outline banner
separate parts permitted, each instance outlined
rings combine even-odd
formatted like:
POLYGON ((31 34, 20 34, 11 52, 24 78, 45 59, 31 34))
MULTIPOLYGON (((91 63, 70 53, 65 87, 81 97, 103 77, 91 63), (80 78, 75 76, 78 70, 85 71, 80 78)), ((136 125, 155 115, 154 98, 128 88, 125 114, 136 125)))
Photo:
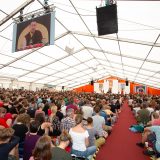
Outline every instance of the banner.
POLYGON ((146 94, 146 86, 135 86, 135 93, 146 94))
POLYGON ((108 80, 109 82, 109 88, 112 89, 113 85, 113 80, 108 80))
POLYGON ((99 90, 101 93, 104 92, 103 85, 103 83, 99 83, 99 90))
POLYGON ((126 85, 125 83, 121 83, 121 90, 124 90, 126 85))

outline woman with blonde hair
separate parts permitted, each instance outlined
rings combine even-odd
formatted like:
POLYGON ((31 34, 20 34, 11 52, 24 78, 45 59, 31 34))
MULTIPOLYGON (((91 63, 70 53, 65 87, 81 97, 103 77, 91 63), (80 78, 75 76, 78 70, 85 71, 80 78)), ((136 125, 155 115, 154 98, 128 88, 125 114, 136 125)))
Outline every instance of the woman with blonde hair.
POLYGON ((51 112, 49 116, 49 119, 52 124, 53 130, 53 132, 49 135, 54 136, 59 136, 61 134, 60 125, 60 121, 58 117, 56 115, 57 110, 57 106, 55 105, 51 107, 50 112, 51 112))
POLYGON ((41 137, 40 137, 36 144, 36 145, 33 151, 33 152, 32 156, 33 154, 32 158, 31 156, 29 160, 51 160, 52 155, 51 150, 52 146, 51 137, 50 137, 46 135, 41 137))

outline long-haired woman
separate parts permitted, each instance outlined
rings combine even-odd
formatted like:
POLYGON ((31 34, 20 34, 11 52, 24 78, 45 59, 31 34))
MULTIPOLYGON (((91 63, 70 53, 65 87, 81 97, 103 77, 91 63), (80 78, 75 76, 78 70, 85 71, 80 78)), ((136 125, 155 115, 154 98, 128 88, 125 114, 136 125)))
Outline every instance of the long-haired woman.
POLYGON ((31 156, 29 160, 51 160, 52 155, 51 150, 52 145, 51 138, 49 136, 45 135, 45 136, 40 137, 36 144, 36 145, 33 151, 33 152, 32 156, 33 154, 32 158, 31 156))

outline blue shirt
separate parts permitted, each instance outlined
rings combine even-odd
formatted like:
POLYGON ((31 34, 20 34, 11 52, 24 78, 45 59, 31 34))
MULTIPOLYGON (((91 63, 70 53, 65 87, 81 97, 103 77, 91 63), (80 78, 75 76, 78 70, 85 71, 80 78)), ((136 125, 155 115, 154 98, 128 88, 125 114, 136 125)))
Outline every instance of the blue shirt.
POLYGON ((156 137, 156 141, 155 146, 157 151, 160 153, 160 126, 152 126, 148 128, 155 133, 156 137))
POLYGON ((108 125, 109 125, 108 118, 107 114, 103 111, 100 111, 100 116, 104 117, 105 120, 105 124, 108 125))

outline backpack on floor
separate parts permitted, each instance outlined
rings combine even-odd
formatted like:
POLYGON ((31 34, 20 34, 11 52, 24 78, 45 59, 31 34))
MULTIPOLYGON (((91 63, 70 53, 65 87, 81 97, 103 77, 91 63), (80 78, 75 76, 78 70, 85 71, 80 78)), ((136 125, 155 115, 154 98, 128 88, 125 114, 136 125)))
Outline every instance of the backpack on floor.
POLYGON ((132 125, 129 129, 133 132, 137 132, 142 133, 144 130, 144 126, 140 125, 132 125))

